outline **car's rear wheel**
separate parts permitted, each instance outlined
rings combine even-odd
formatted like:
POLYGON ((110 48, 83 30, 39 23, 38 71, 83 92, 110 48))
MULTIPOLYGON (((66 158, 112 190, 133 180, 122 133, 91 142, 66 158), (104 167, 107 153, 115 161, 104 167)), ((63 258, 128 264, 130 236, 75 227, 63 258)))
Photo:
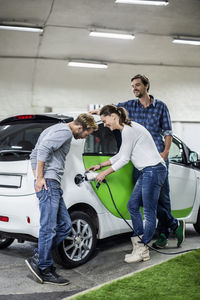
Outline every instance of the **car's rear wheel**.
POLYGON ((12 244, 14 240, 13 238, 9 238, 1 237, 0 235, 0 249, 2 249, 6 248, 12 244))
POLYGON ((193 226, 197 233, 198 232, 200 235, 200 207, 199 209, 196 223, 194 224, 193 225, 193 226))
POLYGON ((54 253, 54 257, 55 261, 61 264, 67 268, 73 268, 83 264, 88 261, 96 247, 97 238, 96 237, 96 227, 90 215, 84 212, 80 211, 73 211, 70 215, 72 222, 72 230, 69 236, 62 242, 54 253))

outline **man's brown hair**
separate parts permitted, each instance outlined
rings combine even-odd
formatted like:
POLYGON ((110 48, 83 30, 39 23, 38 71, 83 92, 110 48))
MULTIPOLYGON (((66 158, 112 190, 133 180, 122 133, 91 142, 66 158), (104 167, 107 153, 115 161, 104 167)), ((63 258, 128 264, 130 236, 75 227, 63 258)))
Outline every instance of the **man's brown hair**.
POLYGON ((97 131, 98 127, 93 116, 91 114, 83 113, 79 115, 74 121, 76 125, 81 125, 83 127, 83 131, 92 129, 97 131))
POLYGON ((150 83, 149 79, 144 75, 139 74, 135 75, 132 79, 131 77, 131 82, 136 79, 141 79, 142 83, 145 85, 143 86, 147 86, 148 84, 148 88, 147 91, 149 91, 150 87, 150 83))

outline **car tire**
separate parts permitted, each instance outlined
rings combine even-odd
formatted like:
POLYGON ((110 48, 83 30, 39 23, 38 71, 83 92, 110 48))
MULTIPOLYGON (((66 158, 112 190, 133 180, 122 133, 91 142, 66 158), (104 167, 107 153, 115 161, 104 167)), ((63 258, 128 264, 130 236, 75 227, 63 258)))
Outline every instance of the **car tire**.
POLYGON ((196 232, 200 234, 200 207, 199 209, 197 218, 197 222, 194 224, 193 225, 193 226, 196 231, 196 232))
POLYGON ((72 230, 68 237, 62 242, 54 252, 53 255, 54 260, 66 268, 73 268, 83 264, 87 262, 90 258, 96 247, 97 238, 96 236, 97 230, 95 224, 92 220, 91 216, 87 213, 80 211, 73 211, 70 215, 72 222, 72 230))
POLYGON ((6 248, 12 244, 14 240, 13 238, 5 238, 0 236, 0 249, 2 249, 6 248))

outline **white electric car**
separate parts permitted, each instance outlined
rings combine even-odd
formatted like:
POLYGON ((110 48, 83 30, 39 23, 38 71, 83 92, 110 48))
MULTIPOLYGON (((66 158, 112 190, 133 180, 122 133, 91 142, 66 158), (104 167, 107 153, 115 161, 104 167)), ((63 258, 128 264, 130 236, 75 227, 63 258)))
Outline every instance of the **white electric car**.
MULTIPOLYGON (((81 174, 83 179, 85 171, 89 166, 102 162, 118 152, 122 140, 119 131, 111 131, 102 124, 99 119, 99 130, 85 140, 73 140, 70 151, 66 159, 66 170, 62 182, 62 186, 64 193, 64 199, 72 220, 73 228, 69 237, 62 242, 54 254, 54 259, 59 263, 68 268, 75 267, 88 261, 95 248, 97 240, 130 231, 130 229, 121 216, 131 222, 126 205, 133 187, 132 180, 133 167, 131 162, 118 171, 108 176, 107 180, 111 193, 110 193, 107 185, 103 183, 97 188, 95 182, 82 181, 78 186, 75 182, 76 175, 81 174), (118 213, 112 201, 112 197, 121 215, 118 213)), ((44 114, 42 115, 20 115, 5 119, 0 121, 0 249, 7 248, 16 238, 19 242, 28 241, 37 241, 39 230, 39 213, 38 200, 34 192, 33 177, 29 156, 41 132, 47 127, 60 122, 70 122, 73 118, 69 116, 54 114, 44 114)), ((196 231, 200 233, 200 180, 200 164, 197 153, 193 152, 182 142, 174 136, 169 156, 170 162, 169 170, 172 208, 172 213, 175 217, 183 219, 188 223, 193 223, 196 231)))

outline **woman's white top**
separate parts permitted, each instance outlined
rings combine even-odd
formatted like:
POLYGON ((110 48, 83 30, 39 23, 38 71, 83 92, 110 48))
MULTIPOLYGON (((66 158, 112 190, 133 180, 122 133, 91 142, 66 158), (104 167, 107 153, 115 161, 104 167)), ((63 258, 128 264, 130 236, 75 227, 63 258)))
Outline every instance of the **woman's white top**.
POLYGON ((131 122, 131 126, 125 125, 122 131, 122 143, 119 151, 116 155, 109 159, 112 165, 113 170, 116 171, 125 165, 131 160, 134 166, 139 170, 141 170, 146 167, 150 166, 154 166, 160 163, 165 164, 164 160, 160 155, 157 149, 154 141, 151 135, 148 130, 141 125, 135 122, 131 122))

